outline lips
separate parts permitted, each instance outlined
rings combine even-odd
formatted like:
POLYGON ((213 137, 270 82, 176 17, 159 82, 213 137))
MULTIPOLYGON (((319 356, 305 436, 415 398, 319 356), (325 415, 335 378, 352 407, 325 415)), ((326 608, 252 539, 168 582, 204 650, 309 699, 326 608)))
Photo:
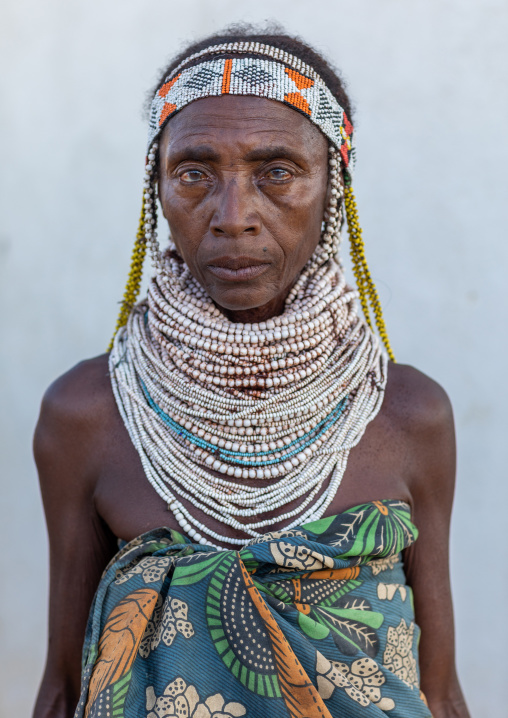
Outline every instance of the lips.
POLYGON ((271 264, 256 258, 243 256, 237 257, 221 257, 211 260, 207 265, 208 271, 218 278, 227 281, 243 281, 256 278, 265 272, 271 264))

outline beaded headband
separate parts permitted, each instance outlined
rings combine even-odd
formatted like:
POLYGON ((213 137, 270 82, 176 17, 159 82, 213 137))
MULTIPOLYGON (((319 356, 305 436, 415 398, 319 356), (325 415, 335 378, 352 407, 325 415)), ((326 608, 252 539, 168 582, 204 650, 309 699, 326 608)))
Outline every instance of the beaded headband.
MULTIPOLYGON (((388 337, 377 292, 366 260, 364 247, 351 180, 355 159, 353 127, 345 112, 323 80, 314 69, 299 58, 279 48, 257 42, 229 42, 210 46, 184 59, 166 78, 155 94, 151 105, 142 210, 131 261, 131 267, 114 334, 125 325, 139 295, 143 265, 148 244, 151 248, 155 266, 160 270, 160 255, 157 244, 156 175, 156 160, 159 136, 169 119, 192 101, 205 97, 226 95, 257 96, 278 101, 303 114, 320 129, 330 142, 330 163, 333 177, 330 206, 325 214, 326 225, 322 238, 327 246, 318 247, 316 251, 322 253, 319 261, 324 262, 338 251, 342 213, 340 205, 343 199, 349 230, 352 263, 362 309, 369 328, 376 326, 389 357, 395 361, 388 337), (340 180, 339 164, 344 180, 344 187, 340 180)), ((114 345, 112 338, 108 350, 114 345)))
MULTIPOLYGON (((201 98, 226 95, 255 96, 278 101, 302 113, 315 124, 339 151, 344 172, 351 178, 354 162, 353 127, 343 109, 319 75, 310 67, 297 58, 279 49, 254 43, 233 43, 208 48, 193 59, 216 53, 257 53, 258 56, 207 59, 184 69, 176 68, 166 79, 155 95, 151 105, 148 144, 148 150, 160 134, 169 119, 189 103, 201 98), (267 54, 271 59, 261 58, 258 54, 267 54)), ((188 58, 185 64, 192 60, 188 58)))

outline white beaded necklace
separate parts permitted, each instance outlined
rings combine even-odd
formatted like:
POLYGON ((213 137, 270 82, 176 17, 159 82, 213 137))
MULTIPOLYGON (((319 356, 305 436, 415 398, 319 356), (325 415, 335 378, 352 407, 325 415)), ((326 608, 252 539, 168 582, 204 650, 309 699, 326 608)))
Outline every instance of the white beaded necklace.
MULTIPOLYGON (((149 238, 157 271, 150 283, 147 299, 136 306, 125 328, 118 332, 110 358, 111 380, 118 407, 141 460, 147 478, 169 507, 183 531, 198 543, 241 545, 263 534, 258 530, 274 524, 290 528, 321 517, 336 494, 345 470, 350 449, 357 444, 381 406, 386 382, 386 358, 376 337, 356 312, 356 292, 346 285, 343 272, 335 258, 339 249, 342 212, 338 154, 330 147, 330 180, 332 191, 321 242, 289 294, 283 314, 257 324, 232 323, 218 310, 173 250, 160 254, 154 223, 149 238), (193 516, 196 508, 219 523, 243 533, 244 538, 233 538, 212 529, 193 516), (282 508, 275 519, 265 514, 282 508), (288 510, 287 505, 297 499, 298 507, 288 510), (245 479, 256 480, 256 486, 245 485, 245 479)), ((146 211, 155 218, 153 169, 157 147, 152 148, 146 171, 146 211)))
POLYGON ((376 336, 356 311, 357 292, 346 285, 338 257, 344 195, 340 172, 350 177, 354 153, 350 123, 321 78, 299 59, 275 48, 257 43, 232 43, 206 48, 177 67, 156 94, 152 105, 147 163, 145 169, 143 234, 150 248, 155 271, 146 300, 134 307, 126 326, 117 332, 110 356, 111 381, 117 404, 150 484, 165 501, 183 531, 200 544, 240 546, 262 535, 263 528, 276 524, 287 529, 321 517, 333 500, 345 471, 349 454, 381 407, 385 388, 387 359, 376 336), (156 177, 157 137, 170 115, 198 97, 231 93, 271 97, 303 110, 330 140, 330 198, 320 242, 289 294, 283 315, 255 324, 231 323, 218 309, 190 273, 173 246, 162 254, 157 241, 156 177), (239 532, 243 537, 236 539, 197 520, 196 508, 227 529, 239 532), (225 53, 263 55, 270 60, 222 61, 218 66, 215 57, 225 53), (211 56, 199 65, 182 71, 185 64, 211 56))

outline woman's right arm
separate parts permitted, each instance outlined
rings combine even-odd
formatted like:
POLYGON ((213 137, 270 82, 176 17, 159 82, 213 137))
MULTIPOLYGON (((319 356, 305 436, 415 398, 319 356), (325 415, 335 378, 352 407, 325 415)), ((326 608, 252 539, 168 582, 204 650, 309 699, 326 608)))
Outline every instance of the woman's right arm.
POLYGON ((94 379, 94 368, 87 362, 76 367, 53 384, 44 397, 34 439, 34 454, 38 470, 49 538, 50 568, 49 631, 46 666, 32 718, 72 718, 79 698, 82 648, 89 609, 104 567, 116 551, 115 539, 96 511, 94 501, 95 488, 100 469, 104 441, 100 440, 101 397, 100 386, 94 379))

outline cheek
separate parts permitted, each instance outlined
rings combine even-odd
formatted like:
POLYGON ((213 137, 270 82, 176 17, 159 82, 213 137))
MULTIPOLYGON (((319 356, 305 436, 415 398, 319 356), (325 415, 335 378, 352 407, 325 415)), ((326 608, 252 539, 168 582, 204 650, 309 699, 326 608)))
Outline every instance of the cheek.
POLYGON ((188 198, 182 198, 171 184, 169 183, 159 189, 159 199, 165 219, 168 223, 171 236, 180 253, 187 260, 192 253, 200 235, 200 229, 203 219, 199 210, 195 210, 195 202, 189 201, 188 198))
POLYGON ((313 176, 309 177, 308 181, 302 184, 290 199, 291 206, 289 214, 289 218, 292 224, 310 229, 322 221, 326 203, 328 180, 326 173, 319 172, 313 176))
POLYGON ((279 235, 286 255, 291 264, 301 262, 302 256, 306 260, 314 250, 320 239, 322 222, 324 218, 326 188, 320 187, 316 189, 312 188, 293 199, 287 206, 281 207, 272 225, 273 232, 275 236, 279 235))
POLYGON ((185 204, 180 197, 174 185, 169 181, 167 180, 160 185, 159 186, 159 199, 164 216, 169 224, 178 224, 183 216, 186 212, 185 204))

